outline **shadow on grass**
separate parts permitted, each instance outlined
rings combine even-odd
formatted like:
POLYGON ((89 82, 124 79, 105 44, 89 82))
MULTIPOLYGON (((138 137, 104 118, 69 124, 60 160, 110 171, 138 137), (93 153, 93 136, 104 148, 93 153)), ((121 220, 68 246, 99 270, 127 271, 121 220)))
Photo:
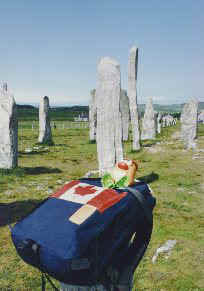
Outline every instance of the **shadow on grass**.
POLYGON ((151 174, 141 177, 137 178, 140 180, 144 182, 149 184, 159 179, 159 175, 156 173, 152 172, 151 174))
POLYGON ((53 174, 62 173, 62 172, 59 168, 41 167, 16 167, 18 168, 10 169, 0 169, 0 177, 7 176, 18 176, 22 177, 26 175, 32 175, 49 174, 53 174))
POLYGON ((150 147, 156 144, 157 144, 158 141, 150 141, 146 142, 143 142, 142 145, 144 147, 150 147))
POLYGON ((23 169, 25 173, 25 174, 30 175, 34 175, 47 174, 58 173, 62 173, 62 171, 60 169, 56 168, 40 167, 24 167, 23 169))
POLYGON ((139 153, 141 151, 141 147, 139 150, 135 150, 131 149, 130 152, 131 153, 139 153))
POLYGON ((24 155, 41 155, 45 153, 46 153, 50 152, 48 150, 44 150, 42 151, 38 151, 40 152, 35 151, 27 152, 21 152, 23 151, 18 152, 19 156, 24 155))
POLYGON ((68 147, 68 144, 55 144, 55 146, 64 146, 68 147))
POLYGON ((35 146, 54 146, 55 145, 53 141, 51 140, 44 142, 40 143, 40 142, 35 143, 35 146))
POLYGON ((0 203, 0 227, 3 226, 5 226, 9 224, 14 223, 18 221, 24 217, 37 207, 40 206, 38 205, 44 201, 45 200, 27 200, 23 201, 19 201, 8 203, 0 203))
POLYGON ((89 140, 89 142, 87 143, 92 144, 96 144, 96 140, 89 140))

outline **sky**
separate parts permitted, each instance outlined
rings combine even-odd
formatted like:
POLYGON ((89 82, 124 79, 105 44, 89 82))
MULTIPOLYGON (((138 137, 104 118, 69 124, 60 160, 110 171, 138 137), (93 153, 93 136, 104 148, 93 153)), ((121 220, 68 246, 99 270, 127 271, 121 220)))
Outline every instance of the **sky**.
POLYGON ((49 96, 51 106, 60 105, 88 105, 90 98, 90 90, 96 87, 97 75, 97 65, 101 57, 107 56, 115 58, 120 64, 121 76, 121 87, 127 90, 127 69, 129 52, 132 46, 138 47, 139 55, 137 89, 138 103, 145 103, 148 97, 153 97, 154 103, 169 104, 186 102, 190 97, 195 97, 204 102, 204 19, 203 15, 204 7, 204 0, 174 0, 170 1, 154 0, 65 0, 0 0, 0 81, 7 82, 9 88, 18 104, 38 104, 42 96, 49 96))

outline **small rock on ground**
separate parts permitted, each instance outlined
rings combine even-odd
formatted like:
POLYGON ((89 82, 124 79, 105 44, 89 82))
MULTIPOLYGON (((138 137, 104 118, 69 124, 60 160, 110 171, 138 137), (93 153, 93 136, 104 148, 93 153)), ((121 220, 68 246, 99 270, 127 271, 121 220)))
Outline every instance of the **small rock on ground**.
POLYGON ((175 240, 168 240, 167 242, 157 249, 152 259, 152 263, 155 263, 157 258, 160 253, 164 253, 166 254, 165 258, 168 258, 170 255, 171 251, 176 244, 178 242, 175 240))

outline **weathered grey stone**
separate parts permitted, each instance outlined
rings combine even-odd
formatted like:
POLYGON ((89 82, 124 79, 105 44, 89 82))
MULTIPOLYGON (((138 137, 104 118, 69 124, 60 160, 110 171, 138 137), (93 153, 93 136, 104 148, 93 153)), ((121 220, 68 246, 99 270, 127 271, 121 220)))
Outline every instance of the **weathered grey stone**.
POLYGON ((18 129, 17 114, 17 110, 14 98, 8 91, 0 89, 0 94, 0 168, 9 169, 17 167, 18 163, 18 129))
POLYGON ((159 254, 161 253, 165 253, 165 257, 167 260, 170 255, 172 250, 176 244, 178 242, 175 240, 167 240, 169 241, 165 241, 167 242, 165 243, 157 249, 152 259, 152 263, 155 263, 159 254))
POLYGON ((129 98, 128 98, 126 90, 121 90, 120 103, 120 109, 122 120, 122 137, 123 141, 127 141, 128 140, 129 128, 130 115, 129 102, 129 98))
POLYGON ((132 148, 134 150, 139 150, 140 148, 140 142, 139 121, 138 111, 137 100, 136 86, 137 76, 138 56, 138 48, 134 47, 132 47, 130 51, 129 59, 128 64, 128 91, 129 103, 131 120, 132 132, 133 139, 132 148))
POLYGON ((48 143, 52 143, 52 136, 50 124, 49 115, 49 98, 46 96, 41 99, 39 110, 39 135, 38 142, 44 144, 48 143))
POLYGON ((121 114, 119 110, 120 92, 121 87, 120 71, 120 67, 119 63, 115 60, 109 57, 105 57, 100 60, 97 70, 98 72, 96 95, 97 111, 97 134, 96 138, 97 142, 97 149, 99 168, 100 173, 101 173, 109 168, 114 167, 115 163, 123 159, 122 134, 122 129, 121 114))
POLYGON ((152 98, 149 98, 147 103, 145 109, 144 117, 142 121, 142 129, 141 138, 142 140, 151 139, 155 139, 156 135, 156 115, 153 107, 152 98))
POLYGON ((198 103, 197 99, 194 98, 189 101, 189 102, 185 104, 182 110, 181 117, 181 139, 183 140, 185 148, 188 149, 195 149, 196 147, 197 128, 198 112, 198 103))
POLYGON ((91 98, 89 106, 89 137, 90 141, 94 141, 96 140, 96 136, 97 120, 97 116, 96 99, 96 90, 94 89, 90 91, 91 97, 91 98))

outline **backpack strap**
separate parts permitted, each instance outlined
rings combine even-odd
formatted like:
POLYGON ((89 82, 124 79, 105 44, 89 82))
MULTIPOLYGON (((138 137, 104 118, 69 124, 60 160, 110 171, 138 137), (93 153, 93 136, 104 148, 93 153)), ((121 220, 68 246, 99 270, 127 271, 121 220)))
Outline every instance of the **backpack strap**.
POLYGON ((137 190, 133 188, 129 187, 125 188, 130 192, 132 193, 139 203, 141 207, 144 211, 144 214, 149 224, 152 225, 153 223, 153 217, 152 212, 146 200, 142 194, 137 190))
POLYGON ((45 290, 46 286, 46 280, 43 272, 41 272, 41 291, 45 291, 46 289, 45 290))
POLYGON ((41 272, 42 288, 41 290, 44 291, 46 290, 46 278, 50 284, 53 288, 53 290, 58 291, 60 291, 54 284, 51 280, 49 276, 45 273, 41 272))

